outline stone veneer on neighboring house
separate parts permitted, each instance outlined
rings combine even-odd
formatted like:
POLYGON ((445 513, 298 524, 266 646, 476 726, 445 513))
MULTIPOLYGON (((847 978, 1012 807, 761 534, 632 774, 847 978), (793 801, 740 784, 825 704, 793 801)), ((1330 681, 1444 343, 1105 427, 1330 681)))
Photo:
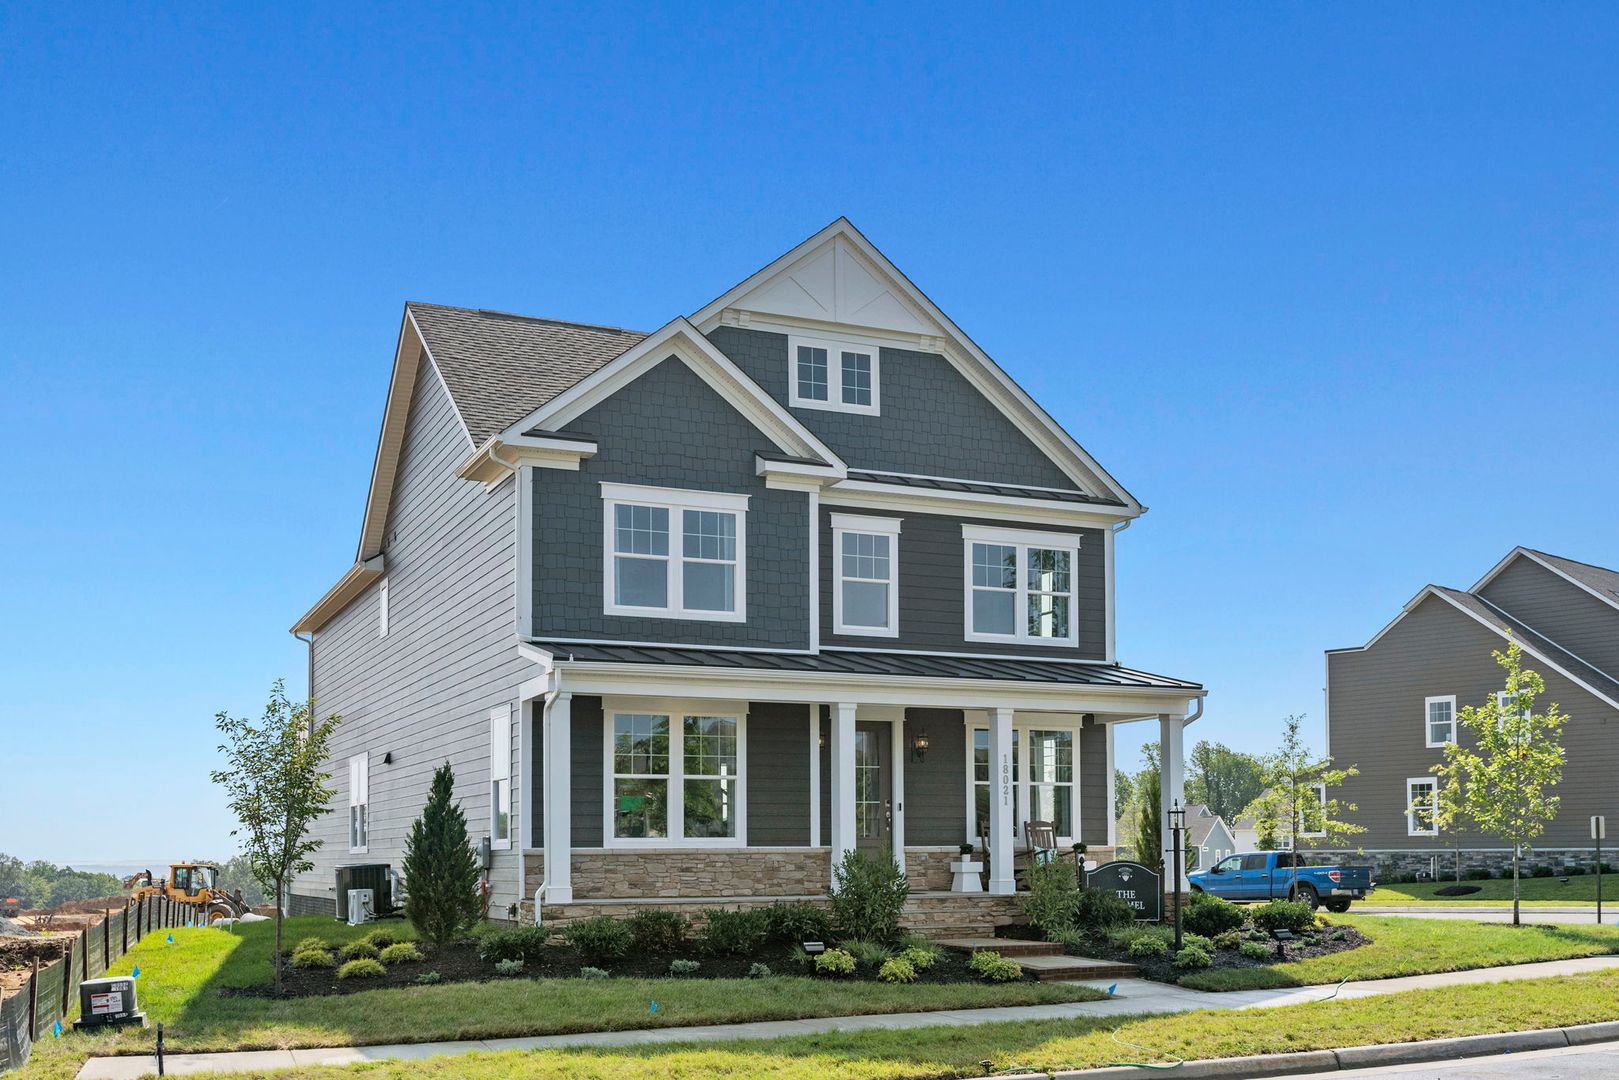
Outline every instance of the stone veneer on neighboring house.
MULTIPOLYGON (((1323 863, 1372 866, 1374 881, 1391 882, 1396 875, 1417 874, 1426 876, 1433 872, 1437 861, 1437 881, 1454 880, 1456 876, 1456 850, 1430 849, 1408 851, 1378 850, 1373 851, 1327 850, 1312 849, 1301 852, 1306 858, 1323 863)), ((1590 849, 1558 849, 1526 851, 1520 862, 1520 873, 1526 878, 1534 866, 1550 866, 1561 876, 1566 867, 1583 867, 1587 873, 1595 871, 1594 851, 1590 849)), ((1469 871, 1488 869, 1498 877, 1504 871, 1510 876, 1511 850, 1484 850, 1464 848, 1461 852, 1461 871, 1464 878, 1469 871)), ((1603 861, 1611 866, 1619 862, 1619 858, 1610 858, 1605 851, 1603 861)))

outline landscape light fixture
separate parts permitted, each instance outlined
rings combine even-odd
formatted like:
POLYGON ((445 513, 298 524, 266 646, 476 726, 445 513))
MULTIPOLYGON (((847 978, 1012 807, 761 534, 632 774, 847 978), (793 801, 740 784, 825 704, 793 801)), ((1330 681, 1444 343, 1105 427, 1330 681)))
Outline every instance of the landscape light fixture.
POLYGON ((1278 960, 1286 960, 1285 943, 1292 940, 1294 936, 1291 931, 1284 928, 1278 928, 1271 931, 1271 935, 1276 943, 1276 953, 1278 960))

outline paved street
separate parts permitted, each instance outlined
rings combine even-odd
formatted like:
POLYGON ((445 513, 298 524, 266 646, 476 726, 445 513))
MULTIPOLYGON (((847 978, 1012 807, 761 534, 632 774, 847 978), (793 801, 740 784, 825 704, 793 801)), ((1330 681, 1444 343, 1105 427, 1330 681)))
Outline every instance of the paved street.
POLYGON ((1526 1077, 1536 1080, 1606 1080, 1619 1075, 1619 1047, 1611 1043, 1591 1046, 1490 1056, 1440 1064, 1422 1064, 1309 1074, 1300 1080, 1306 1080, 1310 1077, 1364 1080, 1429 1080, 1521 1080, 1526 1077))

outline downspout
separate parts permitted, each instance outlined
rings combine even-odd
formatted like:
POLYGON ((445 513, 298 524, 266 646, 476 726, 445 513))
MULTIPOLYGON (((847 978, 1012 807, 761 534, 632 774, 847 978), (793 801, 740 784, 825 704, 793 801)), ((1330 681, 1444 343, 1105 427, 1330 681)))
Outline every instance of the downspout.
MULTIPOLYGON (((551 687, 543 696, 543 702, 540 716, 542 733, 544 731, 552 706, 560 691, 560 673, 553 669, 551 687)), ((550 868, 547 864, 547 875, 536 889, 533 898, 534 926, 543 926, 542 905, 548 889, 550 868)), ((519 896, 526 883, 526 866, 525 876, 520 883, 519 896)), ((532 814, 529 819, 524 826, 532 826, 532 814)), ((548 792, 541 790, 542 799, 547 796, 548 792)), ((544 845, 543 829, 540 843, 544 845)), ((532 784, 532 776, 528 780, 532 784)))
POLYGON ((313 631, 306 637, 294 630, 290 630, 291 635, 306 645, 307 657, 307 690, 306 699, 310 704, 310 715, 309 720, 310 730, 312 734, 315 720, 313 707, 315 666, 314 651, 314 636, 313 631))

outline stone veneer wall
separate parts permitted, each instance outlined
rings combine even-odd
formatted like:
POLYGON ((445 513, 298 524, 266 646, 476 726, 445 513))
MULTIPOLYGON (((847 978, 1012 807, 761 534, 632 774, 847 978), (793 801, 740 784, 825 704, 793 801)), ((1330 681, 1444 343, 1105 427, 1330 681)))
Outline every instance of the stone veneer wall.
POLYGON ((950 891, 953 877, 949 864, 961 857, 957 847, 907 847, 905 849, 906 875, 912 891, 950 891))
MULTIPOLYGON (((691 897, 771 897, 824 895, 829 883, 829 851, 825 848, 800 848, 700 849, 670 850, 574 850, 572 861, 573 894, 576 902, 613 899, 675 899, 691 897)), ((544 879, 543 856, 529 855, 527 898, 544 879)))
MULTIPOLYGON (((1397 875, 1421 874, 1426 878, 1433 869, 1437 857, 1438 880, 1455 880, 1458 852, 1454 847, 1405 850, 1304 850, 1306 858, 1320 862, 1373 867, 1374 880, 1390 883, 1397 875)), ((1590 849, 1538 849, 1526 853, 1520 861, 1520 872, 1526 877, 1534 866, 1549 866, 1561 874, 1565 867, 1578 866, 1592 873, 1595 868, 1594 851, 1590 849)), ((1498 877, 1504 871, 1510 874, 1512 859, 1510 850, 1463 849, 1459 853, 1464 880, 1468 872, 1486 868, 1498 877)), ((1610 859, 1605 851, 1603 861, 1613 865, 1619 862, 1619 857, 1610 859)))

